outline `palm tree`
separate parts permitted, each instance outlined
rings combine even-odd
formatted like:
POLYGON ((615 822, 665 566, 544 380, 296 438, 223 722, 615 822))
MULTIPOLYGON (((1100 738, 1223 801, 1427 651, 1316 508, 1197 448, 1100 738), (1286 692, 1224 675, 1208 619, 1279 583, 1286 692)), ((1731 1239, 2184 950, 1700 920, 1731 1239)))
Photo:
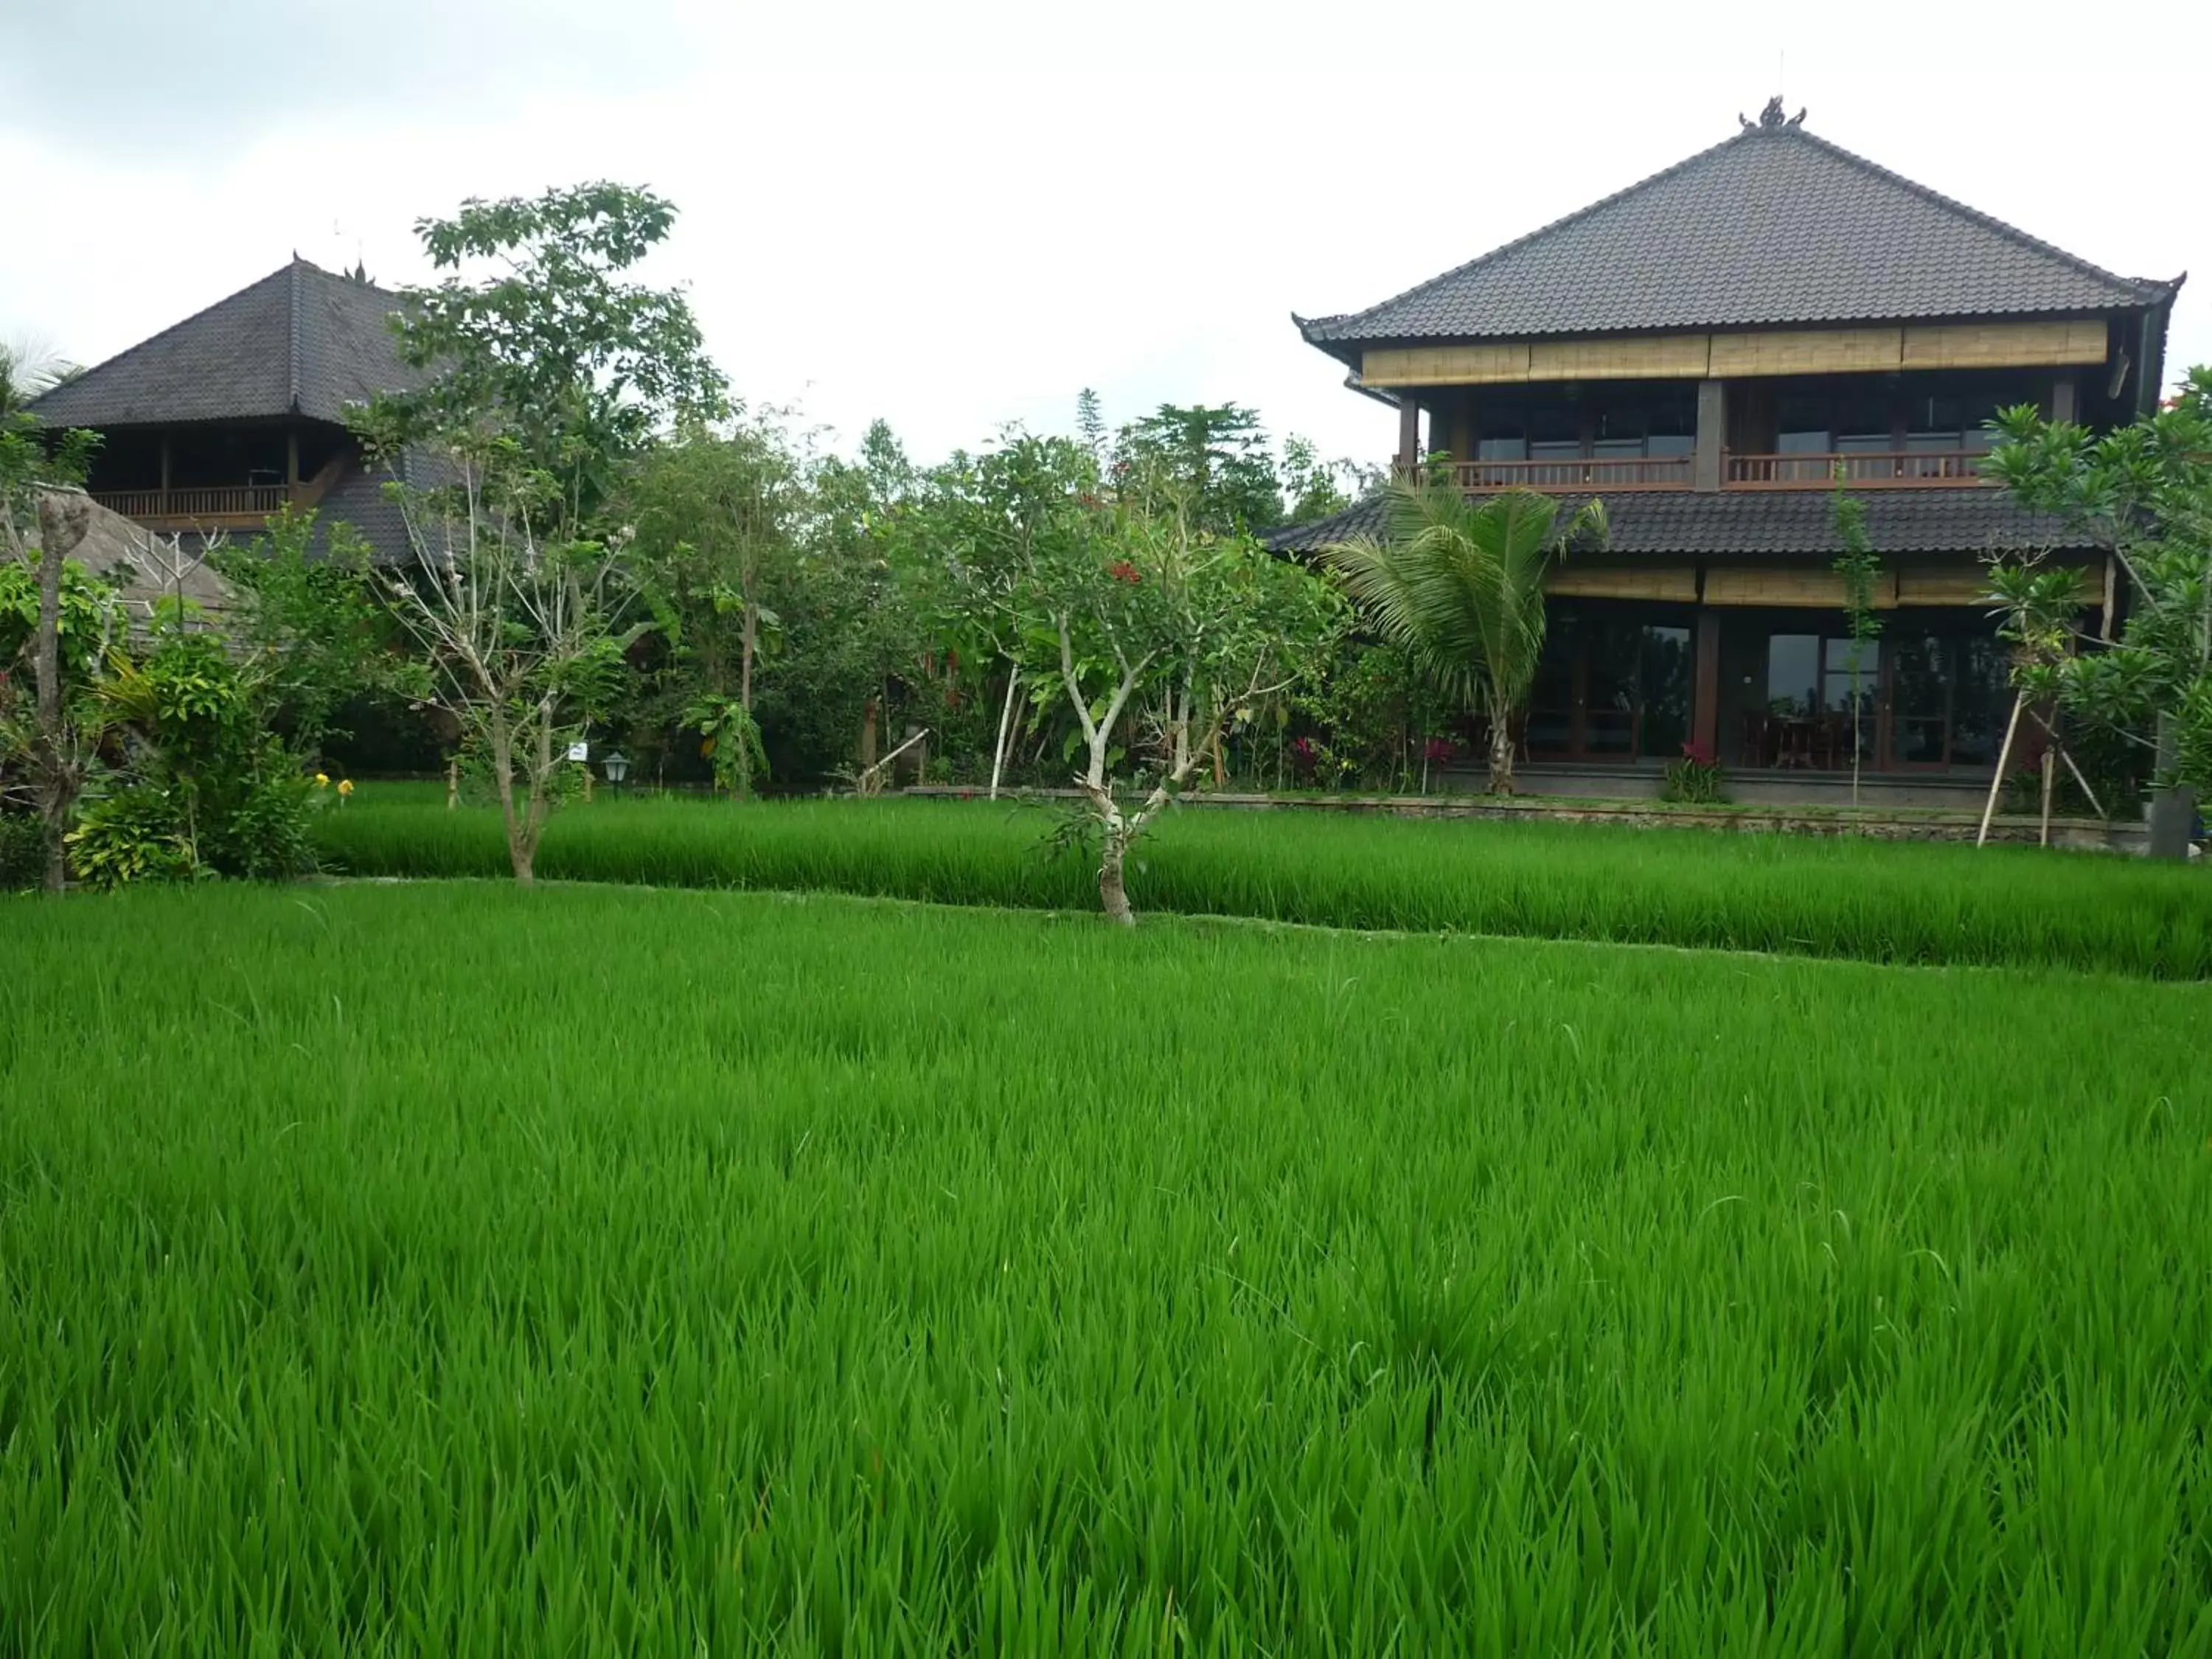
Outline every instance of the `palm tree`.
POLYGON ((1559 501, 1527 490, 1509 490, 1474 501, 1447 482, 1392 483, 1384 499, 1385 538, 1358 538, 1324 549, 1324 558, 1341 573, 1347 589, 1383 635, 1401 648, 1445 693, 1486 715, 1490 732, 1489 787, 1492 793, 1510 793, 1513 787, 1513 722, 1528 698, 1545 641, 1544 578, 1551 563, 1570 541, 1586 532, 1602 538, 1607 526, 1601 501, 1589 500, 1561 526, 1559 501))
POLYGON ((35 398, 84 374, 84 368, 61 357, 41 344, 20 341, 0 343, 0 419, 16 412, 35 398))

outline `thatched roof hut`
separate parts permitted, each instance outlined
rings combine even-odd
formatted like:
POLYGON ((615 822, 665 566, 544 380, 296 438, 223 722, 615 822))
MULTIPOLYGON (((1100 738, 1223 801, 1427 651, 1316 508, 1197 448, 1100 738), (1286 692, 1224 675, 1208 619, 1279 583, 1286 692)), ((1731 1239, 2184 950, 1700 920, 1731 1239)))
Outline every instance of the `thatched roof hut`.
MULTIPOLYGON (((134 634, 149 625, 160 599, 181 597, 217 624, 236 602, 237 589, 210 567, 197 538, 179 539, 150 532, 131 520, 88 500, 90 518, 84 539, 68 556, 83 563, 92 573, 114 580, 134 634)), ((33 548, 40 544, 35 526, 28 540, 33 548)))

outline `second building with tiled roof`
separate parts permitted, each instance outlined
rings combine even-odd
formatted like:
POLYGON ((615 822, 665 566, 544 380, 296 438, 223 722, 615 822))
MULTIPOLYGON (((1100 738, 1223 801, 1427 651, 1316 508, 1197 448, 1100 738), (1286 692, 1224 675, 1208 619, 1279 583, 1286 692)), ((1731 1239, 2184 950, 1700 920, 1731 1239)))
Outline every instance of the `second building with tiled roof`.
MULTIPOLYGON (((1550 639, 1521 743, 1531 760, 1657 767, 1692 744, 1741 769, 1813 771, 1861 766, 1878 772, 1989 776, 2009 702, 2002 651, 1982 600, 1988 554, 2042 548, 2081 568, 2085 632, 2109 634, 2126 597, 2110 562, 2076 531, 2021 510, 1981 474, 1996 411, 2022 403, 2099 429, 2122 424, 2156 405, 2168 313, 2181 283, 2122 276, 1892 173, 1807 131, 1776 100, 1732 137, 1587 208, 1356 313, 1295 320, 1304 339, 1346 367, 1350 386, 1398 407, 1397 467, 1431 471, 1476 496, 1515 488, 1607 502, 1612 531, 1604 546, 1577 549, 1553 573, 1550 639), (1850 663, 1832 496, 1839 486, 1860 495, 1883 569, 1876 591, 1885 628, 1850 663)), ((1381 528, 1372 503, 1329 522, 1279 532, 1276 546, 1295 554, 1381 528)))

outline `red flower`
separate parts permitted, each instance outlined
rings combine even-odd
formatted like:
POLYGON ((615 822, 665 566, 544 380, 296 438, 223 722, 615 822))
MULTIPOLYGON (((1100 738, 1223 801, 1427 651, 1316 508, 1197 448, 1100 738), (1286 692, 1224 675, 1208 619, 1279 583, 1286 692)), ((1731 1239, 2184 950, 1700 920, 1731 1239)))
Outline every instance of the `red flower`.
POLYGON ((1449 762, 1454 757, 1455 746, 1449 739, 1443 738, 1432 738, 1427 741, 1425 752, 1426 759, 1431 763, 1449 762))
POLYGON ((1140 572, 1127 560, 1120 560, 1109 564, 1106 568, 1106 573, 1115 580, 1134 585, 1140 581, 1140 572))
POLYGON ((1717 756, 1711 745, 1701 740, 1694 740, 1682 744, 1682 757, 1698 767, 1710 768, 1717 764, 1717 756))

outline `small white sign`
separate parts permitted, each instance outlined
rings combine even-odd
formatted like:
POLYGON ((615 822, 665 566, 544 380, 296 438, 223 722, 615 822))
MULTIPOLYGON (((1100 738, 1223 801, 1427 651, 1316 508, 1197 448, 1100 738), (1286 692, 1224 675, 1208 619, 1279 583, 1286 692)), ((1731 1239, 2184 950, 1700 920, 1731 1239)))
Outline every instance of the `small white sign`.
POLYGON ((567 750, 567 757, 569 762, 582 763, 588 761, 588 741, 578 741, 571 744, 567 750))

